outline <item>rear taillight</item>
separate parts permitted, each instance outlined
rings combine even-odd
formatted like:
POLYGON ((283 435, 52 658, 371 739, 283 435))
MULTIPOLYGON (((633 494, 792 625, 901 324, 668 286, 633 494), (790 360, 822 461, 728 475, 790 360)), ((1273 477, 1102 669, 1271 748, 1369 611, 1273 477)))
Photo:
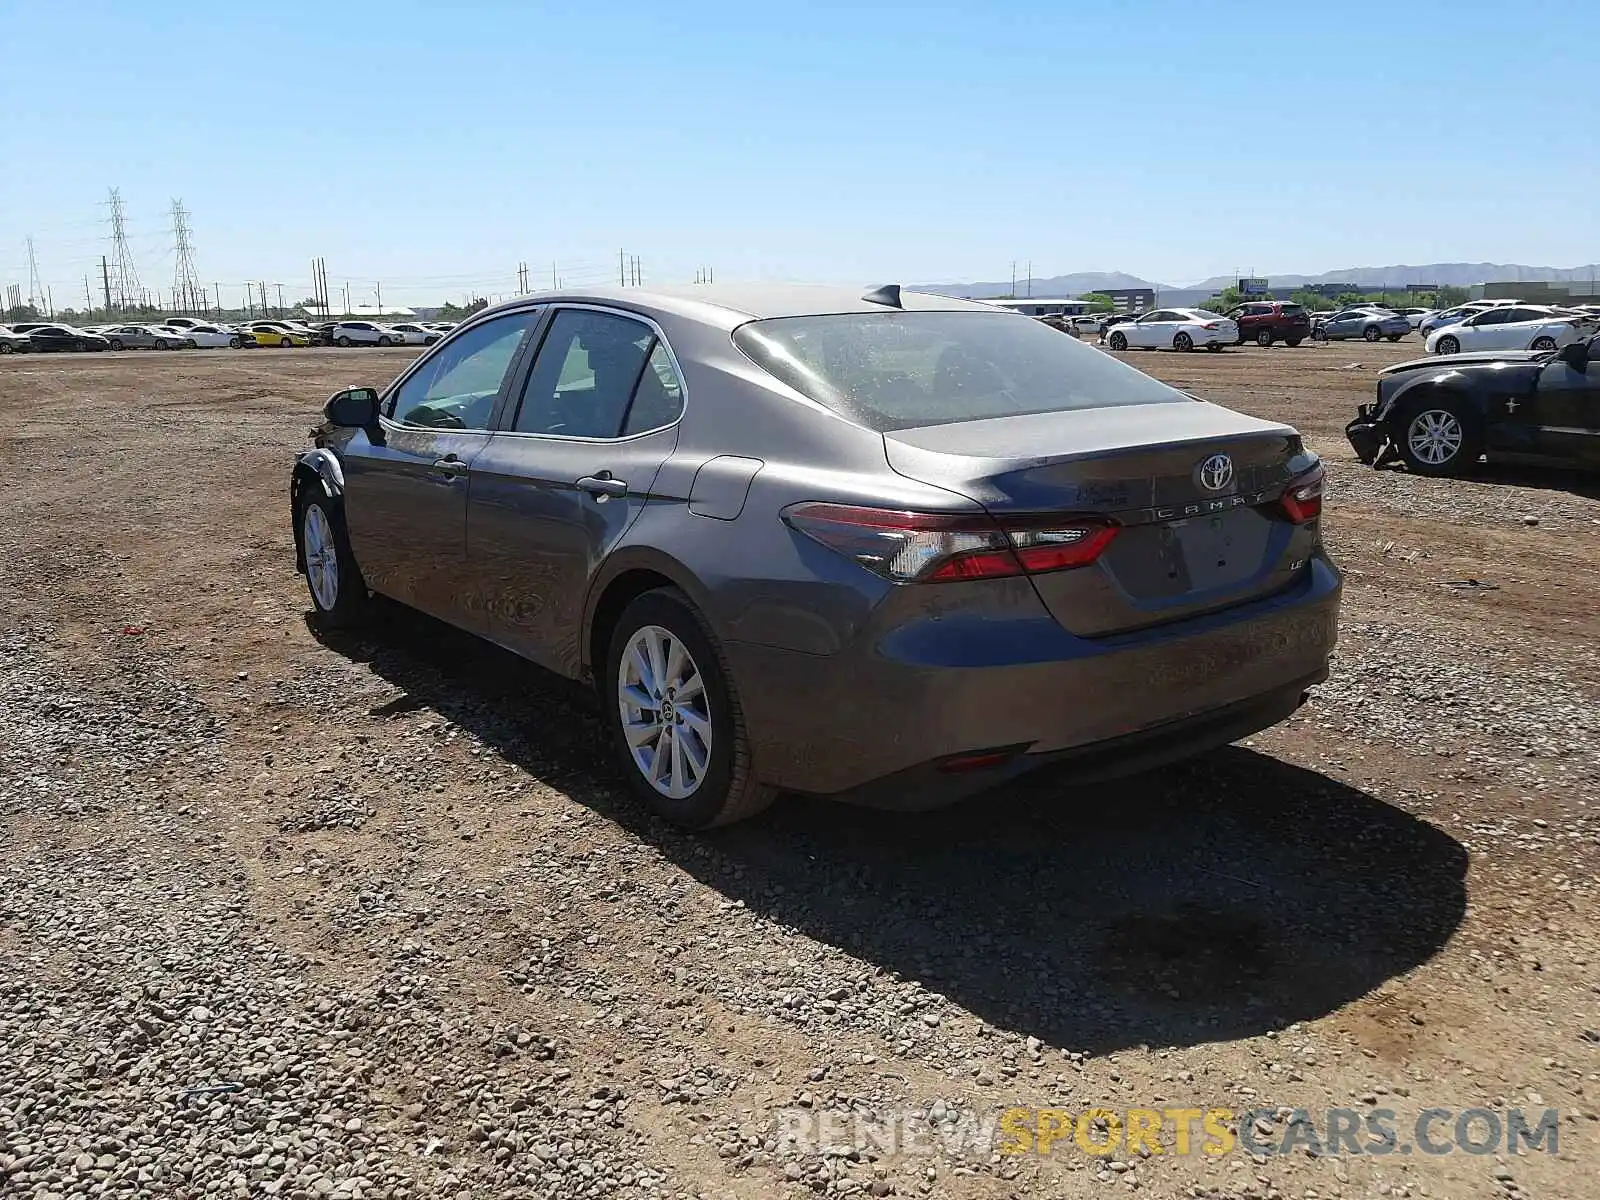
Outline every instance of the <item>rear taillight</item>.
POLYGON ((1007 577, 1077 568, 1093 563, 1115 536, 1117 527, 1099 519, 1050 516, 1009 517, 1003 525, 984 515, 933 514, 823 503, 800 503, 784 510, 781 517, 790 527, 884 577, 897 582, 939 582, 1007 577))
POLYGON ((1291 481, 1280 498, 1280 505, 1291 522, 1301 525, 1320 518, 1322 508, 1325 479, 1325 469, 1320 465, 1291 481))
POLYGON ((1220 323, 1216 322, 1211 322, 1203 325, 1203 328, 1207 330, 1215 330, 1220 328, 1220 323))

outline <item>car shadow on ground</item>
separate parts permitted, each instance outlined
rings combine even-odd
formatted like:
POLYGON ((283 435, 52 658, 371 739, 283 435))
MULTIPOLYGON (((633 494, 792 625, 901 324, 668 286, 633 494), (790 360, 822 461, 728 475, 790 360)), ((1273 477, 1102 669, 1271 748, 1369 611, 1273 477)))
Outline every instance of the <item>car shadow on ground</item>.
POLYGON ((1337 780, 1247 749, 1231 748, 1140 777, 1092 787, 1070 787, 1042 772, 951 808, 908 816, 791 797, 757 819, 697 837, 678 832, 645 813, 612 771, 590 695, 485 642, 398 607, 386 605, 372 631, 358 639, 320 635, 325 644, 372 669, 406 694, 372 715, 425 707, 475 735, 522 769, 637 834, 686 871, 750 911, 944 995, 997 1027, 1091 1054, 1140 1045, 1176 1046, 1249 1036, 1326 1014, 1431 959, 1464 919, 1467 854, 1460 844, 1436 828, 1337 780))
MULTIPOLYGON (((1534 491, 1558 492, 1589 500, 1600 500, 1600 472, 1588 471, 1560 466, 1540 466, 1501 462, 1480 462, 1464 478, 1469 482, 1527 489, 1534 491)), ((1380 469, 1401 474, 1410 474, 1399 461, 1384 464, 1380 469)))

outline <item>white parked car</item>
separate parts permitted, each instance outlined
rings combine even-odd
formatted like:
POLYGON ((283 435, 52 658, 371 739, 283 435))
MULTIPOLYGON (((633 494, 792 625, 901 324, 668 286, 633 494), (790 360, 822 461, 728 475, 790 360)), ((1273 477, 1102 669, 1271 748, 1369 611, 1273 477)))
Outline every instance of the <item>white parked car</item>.
POLYGON ((208 324, 203 319, 186 316, 175 316, 159 323, 164 326, 175 329, 188 329, 208 324))
POLYGON ((404 337, 386 327, 365 321, 351 321, 337 324, 331 332, 331 339, 335 345, 343 347, 358 345, 392 346, 402 344, 404 337))
POLYGON ((244 345, 244 336, 235 331, 228 330, 214 324, 194 324, 186 327, 184 331, 189 339, 199 348, 239 348, 244 345))
POLYGON ((1119 324, 1109 329, 1107 341, 1111 349, 1118 350, 1129 348, 1191 350, 1200 345, 1215 352, 1238 341, 1238 327, 1234 321, 1204 309, 1159 309, 1146 314, 1136 321, 1119 324))
POLYGON ((440 340, 444 334, 418 323, 399 323, 388 327, 392 332, 402 335, 403 344, 410 345, 431 345, 440 340))
POLYGON ((1471 315, 1457 323, 1444 326, 1429 334, 1425 342, 1426 352, 1443 355, 1483 350, 1529 350, 1548 351, 1595 332, 1600 323, 1596 318, 1569 315, 1546 306, 1495 306, 1471 315))

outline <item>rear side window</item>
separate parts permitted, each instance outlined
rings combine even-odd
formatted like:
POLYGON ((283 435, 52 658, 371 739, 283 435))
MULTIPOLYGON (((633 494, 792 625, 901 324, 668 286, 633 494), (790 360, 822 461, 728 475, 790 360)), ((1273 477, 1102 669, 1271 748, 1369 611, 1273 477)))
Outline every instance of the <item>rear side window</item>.
POLYGON ((1177 401, 1184 395, 1105 354, 1035 321, 981 311, 840 314, 768 319, 745 324, 732 335, 737 346, 760 367, 805 396, 856 423, 879 432, 1024 414, 1177 401))
POLYGON ((669 355, 649 325, 612 313, 581 309, 564 309, 556 313, 529 375, 513 425, 516 432, 580 438, 614 438, 672 424, 682 410, 682 387, 669 355))
POLYGON ((1281 307, 1282 314, 1286 316, 1296 316, 1303 315, 1306 311, 1302 305, 1285 303, 1281 307))

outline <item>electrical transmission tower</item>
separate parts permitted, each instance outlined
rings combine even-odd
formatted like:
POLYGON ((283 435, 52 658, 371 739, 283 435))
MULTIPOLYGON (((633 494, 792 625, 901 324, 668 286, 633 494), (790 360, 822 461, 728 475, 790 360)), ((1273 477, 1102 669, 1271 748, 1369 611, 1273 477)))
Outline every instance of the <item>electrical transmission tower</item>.
POLYGON ((36 257, 33 238, 29 236, 26 240, 28 255, 29 277, 29 289, 28 304, 43 312, 45 305, 45 290, 40 279, 36 257))
POLYGON ((119 188, 110 188, 109 195, 110 220, 112 228, 112 275, 117 306, 124 309, 140 296, 141 289, 131 249, 128 244, 123 203, 119 188))
POLYGON ((173 199, 171 208, 174 249, 174 292, 176 304, 186 313, 194 313, 202 308, 202 288, 194 262, 194 252, 187 212, 180 199, 173 199))

